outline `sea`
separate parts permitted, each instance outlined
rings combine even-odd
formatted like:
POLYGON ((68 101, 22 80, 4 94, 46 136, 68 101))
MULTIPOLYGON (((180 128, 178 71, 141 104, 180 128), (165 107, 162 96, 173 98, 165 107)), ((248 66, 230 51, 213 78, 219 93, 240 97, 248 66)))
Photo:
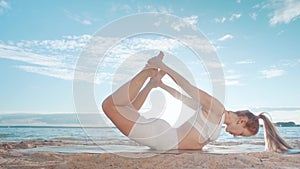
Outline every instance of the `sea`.
MULTIPOLYGON (((125 136, 115 127, 91 127, 87 128, 79 127, 63 127, 41 126, 0 126, 0 138, 1 142, 29 142, 33 140, 44 141, 52 141, 66 143, 75 143, 73 144, 63 144, 63 146, 45 146, 22 150, 17 150, 26 152, 39 151, 74 153, 101 153, 132 152, 154 152, 149 147, 137 144, 125 136)), ((204 152, 215 153, 228 153, 251 152, 257 152, 264 151, 264 137, 263 128, 261 128, 256 136, 248 137, 235 137, 225 132, 225 128, 223 126, 221 134, 217 140, 212 144, 208 144, 203 150, 204 152)), ((278 127, 278 129, 284 139, 288 142, 299 141, 300 139, 300 127, 278 127)))

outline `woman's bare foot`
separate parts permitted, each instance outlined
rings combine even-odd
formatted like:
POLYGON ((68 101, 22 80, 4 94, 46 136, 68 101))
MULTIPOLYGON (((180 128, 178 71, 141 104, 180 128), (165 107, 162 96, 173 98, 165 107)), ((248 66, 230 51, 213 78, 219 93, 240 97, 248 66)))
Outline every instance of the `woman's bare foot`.
POLYGON ((157 56, 153 57, 152 58, 148 60, 148 65, 152 67, 159 68, 161 63, 162 63, 162 60, 164 56, 164 54, 161 50, 160 52, 157 56))

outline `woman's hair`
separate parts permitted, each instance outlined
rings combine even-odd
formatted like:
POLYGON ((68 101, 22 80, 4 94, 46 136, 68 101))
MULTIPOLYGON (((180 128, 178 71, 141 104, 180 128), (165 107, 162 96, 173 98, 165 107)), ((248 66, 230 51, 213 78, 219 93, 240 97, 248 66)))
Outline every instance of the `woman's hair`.
POLYGON ((283 139, 280 135, 277 129, 276 128, 268 118, 264 115, 266 113, 264 112, 260 114, 259 115, 258 117, 262 119, 264 123, 264 130, 265 144, 266 150, 275 152, 279 152, 288 151, 288 149, 292 149, 291 148, 283 139))
POLYGON ((257 116, 254 115, 254 114, 247 110, 243 110, 245 111, 237 111, 233 113, 235 113, 239 116, 243 116, 248 118, 248 120, 245 126, 253 135, 257 134, 259 127, 259 123, 258 119, 262 119, 263 120, 265 144, 265 147, 266 151, 278 152, 289 151, 287 150, 292 148, 283 140, 278 131, 271 121, 263 114, 267 114, 264 112, 261 113, 257 116))
POLYGON ((257 116, 256 116, 248 110, 241 110, 243 111, 238 111, 234 112, 237 116, 242 117, 247 117, 248 119, 248 120, 245 126, 253 135, 256 135, 259 129, 259 122, 257 116))

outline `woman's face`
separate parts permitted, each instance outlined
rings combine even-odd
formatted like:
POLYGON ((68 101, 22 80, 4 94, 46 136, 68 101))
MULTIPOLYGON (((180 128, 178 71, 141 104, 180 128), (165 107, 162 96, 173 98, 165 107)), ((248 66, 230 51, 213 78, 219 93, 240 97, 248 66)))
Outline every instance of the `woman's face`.
POLYGON ((246 122, 247 124, 247 119, 243 118, 241 118, 235 122, 233 122, 227 125, 226 129, 226 133, 227 132, 231 134, 235 137, 240 136, 248 137, 253 135, 245 126, 246 122))

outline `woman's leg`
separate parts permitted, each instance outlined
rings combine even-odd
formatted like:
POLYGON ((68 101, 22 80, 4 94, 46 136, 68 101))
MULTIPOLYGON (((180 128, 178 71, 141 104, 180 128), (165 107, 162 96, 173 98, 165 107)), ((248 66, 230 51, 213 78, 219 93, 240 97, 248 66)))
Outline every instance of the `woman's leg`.
POLYGON ((132 127, 135 123, 135 122, 139 117, 140 116, 136 109, 131 105, 132 101, 137 97, 138 93, 147 79, 148 77, 152 77, 156 75, 158 70, 154 69, 144 69, 141 71, 129 81, 123 85, 113 93, 104 100, 102 104, 102 108, 104 112, 108 117, 124 135, 128 136, 132 127))
POLYGON ((157 69, 149 68, 146 67, 146 68, 141 71, 136 75, 129 81, 123 85, 110 95, 113 100, 114 105, 117 106, 127 106, 131 104, 132 102, 137 96, 140 90, 144 84, 148 77, 154 77, 157 73, 157 69))
POLYGON ((142 106, 146 99, 148 95, 151 90, 152 89, 158 87, 160 85, 162 77, 165 75, 165 72, 161 71, 159 71, 157 75, 154 77, 152 77, 145 87, 139 92, 137 96, 132 103, 132 106, 137 110, 139 110, 142 106))

